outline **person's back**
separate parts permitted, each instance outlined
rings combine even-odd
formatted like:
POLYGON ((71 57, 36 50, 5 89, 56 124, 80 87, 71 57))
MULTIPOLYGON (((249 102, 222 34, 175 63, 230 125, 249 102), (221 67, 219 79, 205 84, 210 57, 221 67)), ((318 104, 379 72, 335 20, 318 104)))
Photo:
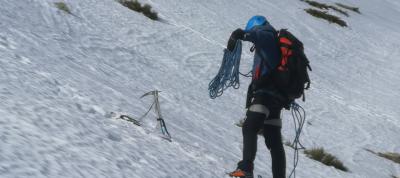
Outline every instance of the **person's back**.
MULTIPOLYGON (((266 25, 254 27, 249 32, 245 33, 243 40, 245 41, 249 41, 253 43, 255 47, 254 61, 253 66, 253 80, 258 80, 263 78, 261 77, 265 77, 278 65, 280 58, 279 47, 277 41, 277 36, 276 31, 271 25, 267 24, 266 25)), ((260 86, 256 89, 260 89, 263 87, 260 86)))

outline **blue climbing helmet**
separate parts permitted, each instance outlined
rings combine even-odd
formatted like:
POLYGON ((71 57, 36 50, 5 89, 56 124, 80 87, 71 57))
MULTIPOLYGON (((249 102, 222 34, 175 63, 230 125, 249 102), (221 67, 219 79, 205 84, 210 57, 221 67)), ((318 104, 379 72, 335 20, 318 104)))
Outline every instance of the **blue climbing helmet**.
POLYGON ((246 27, 244 31, 246 32, 250 31, 253 27, 267 24, 268 22, 266 18, 264 16, 256 15, 249 19, 249 21, 247 23, 246 27))

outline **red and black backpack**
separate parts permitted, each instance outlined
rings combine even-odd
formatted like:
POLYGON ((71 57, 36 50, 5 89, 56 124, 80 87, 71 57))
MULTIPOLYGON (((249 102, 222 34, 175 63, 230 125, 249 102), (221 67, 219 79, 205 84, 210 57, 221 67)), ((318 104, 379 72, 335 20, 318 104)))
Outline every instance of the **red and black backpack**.
POLYGON ((310 88, 310 81, 308 73, 308 70, 312 71, 307 58, 304 52, 303 43, 295 37, 295 36, 285 29, 278 30, 278 41, 280 48, 281 54, 281 58, 280 62, 277 67, 273 73, 272 78, 274 83, 281 92, 283 94, 290 100, 294 100, 303 96, 303 101, 305 101, 304 90, 310 88))

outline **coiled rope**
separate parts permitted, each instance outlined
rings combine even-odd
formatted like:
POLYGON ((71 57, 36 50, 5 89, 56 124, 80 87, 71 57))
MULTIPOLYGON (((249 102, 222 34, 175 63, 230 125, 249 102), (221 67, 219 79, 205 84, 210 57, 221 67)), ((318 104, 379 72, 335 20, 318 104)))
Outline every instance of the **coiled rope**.
POLYGON ((225 90, 230 87, 233 87, 234 89, 238 89, 240 85, 239 78, 240 71, 239 73, 240 60, 242 51, 242 43, 239 39, 237 41, 233 50, 234 51, 229 51, 228 49, 224 49, 224 54, 221 66, 217 74, 214 78, 209 84, 209 89, 208 87, 210 99, 214 99, 222 95, 224 90, 225 90))
POLYGON ((294 154, 293 165, 294 163, 293 169, 289 177, 290 178, 293 176, 295 178, 296 176, 295 170, 297 166, 299 159, 299 150, 304 149, 305 149, 303 145, 300 142, 300 137, 306 118, 306 113, 304 109, 298 104, 296 102, 292 102, 290 106, 295 128, 295 138, 291 146, 294 148, 294 154))

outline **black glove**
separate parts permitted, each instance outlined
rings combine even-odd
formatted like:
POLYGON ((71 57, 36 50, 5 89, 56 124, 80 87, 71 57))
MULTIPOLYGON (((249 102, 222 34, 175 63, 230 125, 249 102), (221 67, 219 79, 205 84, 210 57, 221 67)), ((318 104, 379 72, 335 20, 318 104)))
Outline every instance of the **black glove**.
POLYGON ((228 41, 227 49, 231 51, 235 48, 236 42, 239 38, 240 40, 244 38, 244 36, 245 32, 241 29, 239 28, 232 32, 232 33, 228 41))
POLYGON ((241 39, 241 41, 244 37, 245 32, 241 29, 239 28, 237 29, 236 30, 232 32, 231 37, 235 38, 236 39, 241 39))

